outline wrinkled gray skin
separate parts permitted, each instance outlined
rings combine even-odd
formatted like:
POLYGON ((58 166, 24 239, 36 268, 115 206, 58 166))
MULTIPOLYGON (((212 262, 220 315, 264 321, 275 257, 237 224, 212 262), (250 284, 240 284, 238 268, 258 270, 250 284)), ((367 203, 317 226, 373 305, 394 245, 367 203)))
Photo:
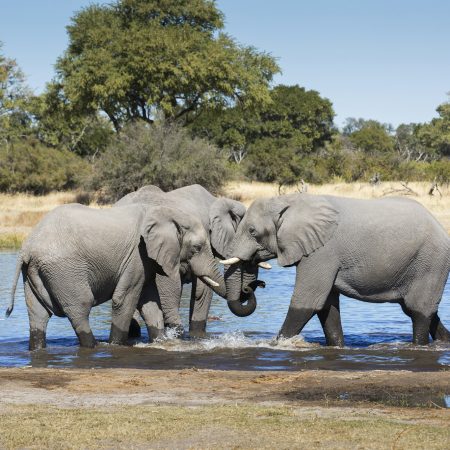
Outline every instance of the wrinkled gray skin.
POLYGON ((170 278, 179 284, 180 265, 189 264, 193 273, 202 278, 206 276, 218 284, 217 291, 223 293, 225 289, 224 281, 210 247, 208 237, 201 223, 197 218, 166 207, 154 207, 138 204, 118 208, 98 210, 75 204, 58 207, 47 215, 33 231, 23 246, 17 266, 11 301, 7 316, 11 314, 14 304, 14 294, 18 278, 22 270, 30 327, 30 350, 45 347, 47 323, 52 314, 68 317, 82 347, 93 347, 96 343, 89 324, 89 314, 92 307, 112 299, 112 323, 110 337, 110 343, 124 344, 127 340, 130 322, 141 296, 147 296, 149 290, 154 289, 155 277, 170 278))
MULTIPOLYGON (((245 206, 239 202, 229 199, 215 197, 200 185, 191 185, 165 193, 155 186, 145 186, 137 191, 127 195, 118 201, 114 207, 137 203, 153 205, 166 205, 178 209, 187 214, 192 214, 199 218, 208 234, 214 255, 222 259, 226 257, 231 243, 235 235, 235 231, 246 210, 245 206)), ((164 326, 176 328, 180 333, 182 328, 179 310, 181 295, 181 286, 170 279, 157 277, 157 290, 159 297, 156 302, 151 300, 139 305, 139 310, 148 328, 151 340, 163 334, 164 326), (158 307, 158 303, 165 304, 163 317, 158 307)), ((228 306, 233 313, 239 316, 247 316, 254 312, 256 305, 256 299, 252 291, 257 287, 258 266, 250 263, 231 267, 226 267, 225 271, 226 293, 219 294, 227 299, 228 306)), ((183 266, 180 274, 182 283, 192 282, 189 329, 191 336, 203 336, 206 329, 207 318, 212 298, 212 290, 190 272, 189 267, 183 266)), ((135 314, 130 331, 130 336, 138 336, 140 332, 137 320, 139 316, 135 314)))
POLYGON ((424 345, 429 342, 429 334, 435 339, 450 341, 450 334, 437 315, 438 307, 448 275, 450 266, 450 239, 447 233, 437 221, 423 206, 409 199, 393 198, 370 200, 360 200, 326 196, 315 196, 304 194, 295 194, 271 199, 257 200, 249 208, 237 231, 231 256, 240 258, 245 261, 263 261, 276 257, 281 266, 296 266, 296 283, 289 310, 279 335, 288 338, 298 334, 315 312, 319 314, 329 345, 344 345, 339 312, 339 297, 341 293, 352 298, 369 302, 386 302, 399 303, 406 314, 412 319, 414 344, 424 345))

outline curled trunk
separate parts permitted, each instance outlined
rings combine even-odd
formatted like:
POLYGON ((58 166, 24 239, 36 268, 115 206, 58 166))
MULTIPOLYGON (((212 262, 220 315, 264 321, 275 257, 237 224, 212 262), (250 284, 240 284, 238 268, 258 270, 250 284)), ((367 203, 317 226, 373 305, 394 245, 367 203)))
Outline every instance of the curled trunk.
POLYGON ((256 310, 257 303, 254 291, 258 286, 261 286, 265 283, 257 281, 258 272, 258 268, 256 265, 248 263, 242 263, 230 266, 226 266, 224 275, 226 287, 226 297, 229 309, 234 314, 240 317, 245 317, 252 314, 256 310))

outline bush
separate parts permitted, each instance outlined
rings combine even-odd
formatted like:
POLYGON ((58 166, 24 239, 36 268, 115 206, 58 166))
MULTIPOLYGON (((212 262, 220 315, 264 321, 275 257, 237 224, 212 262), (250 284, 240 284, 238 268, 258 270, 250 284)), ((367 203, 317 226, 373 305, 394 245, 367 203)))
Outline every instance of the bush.
POLYGON ((0 191, 7 192, 27 192, 37 194, 44 194, 54 190, 72 189, 78 187, 82 180, 90 170, 89 164, 73 153, 48 147, 35 140, 30 139, 26 140, 19 140, 0 145, 0 191))
POLYGON ((218 192, 227 177, 226 158, 215 146, 202 139, 190 137, 188 131, 174 124, 166 124, 159 122, 152 125, 139 121, 128 125, 113 141, 95 163, 90 188, 100 192, 100 200, 105 202, 114 201, 146 184, 155 184, 165 191, 196 183, 201 185, 212 192, 218 192))

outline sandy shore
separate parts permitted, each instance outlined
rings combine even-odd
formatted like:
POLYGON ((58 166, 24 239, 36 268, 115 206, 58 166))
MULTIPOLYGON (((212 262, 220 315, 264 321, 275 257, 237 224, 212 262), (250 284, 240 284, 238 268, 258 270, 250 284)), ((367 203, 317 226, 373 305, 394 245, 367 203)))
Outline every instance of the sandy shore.
POLYGON ((106 369, 102 370, 70 370, 22 368, 18 369, 0 369, 0 448, 275 448, 384 448, 450 448, 450 410, 444 408, 444 396, 450 394, 450 371, 432 372, 382 371, 358 372, 310 371, 292 372, 254 372, 198 370, 167 371, 106 369))

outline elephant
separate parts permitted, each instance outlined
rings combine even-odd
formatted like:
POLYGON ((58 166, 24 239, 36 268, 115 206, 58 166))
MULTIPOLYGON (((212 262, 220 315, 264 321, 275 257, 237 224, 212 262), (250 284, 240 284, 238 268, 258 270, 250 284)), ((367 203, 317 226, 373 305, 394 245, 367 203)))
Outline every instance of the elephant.
POLYGON ((365 200, 327 196, 316 196, 302 193, 257 200, 249 208, 237 230, 228 259, 221 262, 228 264, 244 261, 260 262, 276 257, 282 267, 296 266, 296 282, 289 309, 278 336, 289 338, 299 333, 315 313, 319 315, 328 345, 342 346, 344 342, 339 310, 339 295, 343 294, 353 299, 377 303, 387 302, 398 303, 412 321, 414 343, 420 345, 429 344, 429 333, 433 339, 450 341, 450 334, 441 321, 437 313, 450 267, 450 239, 446 231, 426 209, 414 200, 399 198, 390 198, 365 200))
MULTIPOLYGON (((240 202, 225 198, 217 198, 200 185, 191 185, 165 193, 157 187, 149 185, 125 196, 115 203, 114 207, 120 207, 131 204, 166 205, 177 209, 188 214, 193 214, 199 218, 208 234, 213 254, 220 258, 225 257, 238 225, 246 210, 245 206, 240 202)), ((164 332, 164 326, 177 329, 179 335, 183 332, 179 311, 181 292, 181 285, 170 278, 157 276, 156 280, 158 297, 156 301, 147 301, 139 305, 139 311, 147 326, 150 340, 160 337, 164 332), (165 306, 162 310, 158 307, 158 303, 165 306)), ((242 317, 252 314, 257 306, 254 290, 259 286, 264 286, 263 282, 258 279, 258 265, 250 263, 239 266, 230 267, 225 270, 226 298, 230 310, 235 314, 242 317)), ((212 298, 212 290, 194 275, 187 266, 182 266, 180 273, 182 284, 192 282, 189 322, 189 332, 191 337, 201 337, 205 335, 207 318, 212 298)), ((140 336, 140 328, 138 322, 139 314, 135 313, 130 329, 130 336, 140 336)), ((261 264, 265 268, 270 268, 268 264, 261 264)))
POLYGON ((212 253, 207 235, 200 221, 195 217, 165 206, 154 207, 140 204, 129 205, 120 208, 96 209, 77 204, 69 204, 53 209, 36 227, 24 243, 18 260, 10 304, 6 316, 10 315, 13 309, 16 286, 21 270, 23 276, 26 301, 30 325, 30 350, 46 347, 46 332, 48 321, 52 314, 61 317, 68 317, 82 347, 94 347, 96 342, 89 324, 89 315, 92 307, 112 299, 112 320, 109 343, 126 344, 131 319, 141 296, 147 296, 154 287, 156 276, 173 279, 174 285, 179 284, 180 267, 188 264, 192 272, 220 295, 225 296, 225 284, 217 262, 212 253))

